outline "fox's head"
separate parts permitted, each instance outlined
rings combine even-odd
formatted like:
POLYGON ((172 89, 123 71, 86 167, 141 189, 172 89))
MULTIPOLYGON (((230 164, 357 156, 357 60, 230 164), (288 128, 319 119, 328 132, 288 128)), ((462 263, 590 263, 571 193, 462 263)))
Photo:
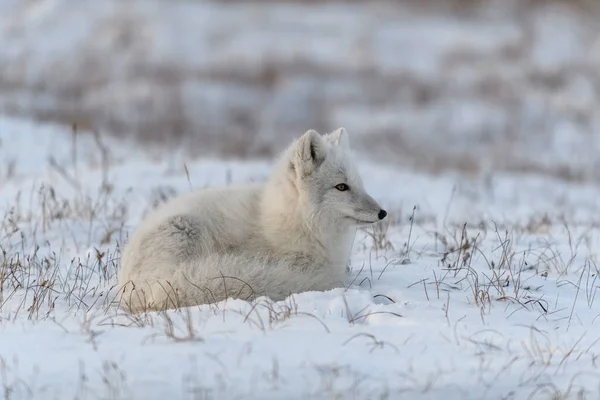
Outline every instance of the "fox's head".
POLYGON ((292 144, 289 155, 289 178, 297 190, 302 207, 307 208, 314 218, 323 218, 332 219, 343 225, 359 225, 375 223, 386 217, 387 213, 365 190, 362 180, 352 159, 350 152, 348 135, 343 127, 333 132, 322 136, 313 130, 309 130, 292 144))

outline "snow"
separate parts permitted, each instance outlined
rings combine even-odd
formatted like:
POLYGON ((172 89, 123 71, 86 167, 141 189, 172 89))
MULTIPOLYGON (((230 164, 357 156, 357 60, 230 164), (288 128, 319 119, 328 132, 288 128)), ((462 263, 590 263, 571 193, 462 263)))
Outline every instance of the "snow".
POLYGON ((272 153, 308 127, 326 131, 352 124, 358 142, 367 145, 393 136, 384 155, 378 146, 366 149, 374 158, 422 168, 421 153, 435 159, 446 168, 460 169, 464 158, 470 159, 474 169, 492 165, 494 169, 542 171, 557 176, 566 171, 583 179, 600 180, 596 166, 599 89, 596 74, 600 67, 598 46, 597 11, 581 12, 580 2, 529 2, 501 0, 462 3, 461 12, 439 2, 391 1, 347 2, 316 2, 262 1, 226 3, 217 1, 117 1, 75 2, 67 0, 22 1, 0 0, 0 113, 61 122, 82 121, 104 134, 139 137, 186 146, 190 154, 258 156, 272 153), (245 150, 220 146, 238 141, 242 136, 245 150), (573 163, 572 153, 578 154, 578 163, 573 163))
POLYGON ((0 211, 0 283, 0 380, 6 399, 165 399, 199 399, 409 398, 414 399, 593 398, 599 395, 598 353, 597 250, 600 239, 600 189, 590 185, 568 183, 541 176, 494 173, 480 179, 451 174, 433 176, 369 162, 356 155, 368 190, 390 211, 390 222, 357 234, 347 288, 297 294, 276 304, 263 297, 254 302, 232 299, 213 305, 131 317, 107 305, 119 266, 119 249, 142 217, 161 198, 197 188, 266 178, 273 162, 185 158, 181 153, 164 156, 129 143, 79 132, 75 137, 64 127, 3 117, 0 121, 0 211))

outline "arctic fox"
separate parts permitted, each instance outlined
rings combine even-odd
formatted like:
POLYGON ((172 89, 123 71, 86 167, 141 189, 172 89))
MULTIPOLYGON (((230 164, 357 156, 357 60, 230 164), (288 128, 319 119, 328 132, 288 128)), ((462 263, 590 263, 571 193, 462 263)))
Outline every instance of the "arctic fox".
POLYGON ((352 161, 347 134, 344 127, 324 136, 311 129, 291 144, 282 156, 268 182, 199 190, 170 201, 150 213, 133 235, 124 249, 119 277, 121 306, 129 311, 160 310, 217 302, 230 297, 248 299, 264 295, 278 302, 291 294, 306 291, 323 291, 343 286, 357 226, 374 223, 386 217, 387 213, 365 190, 361 179, 352 161))

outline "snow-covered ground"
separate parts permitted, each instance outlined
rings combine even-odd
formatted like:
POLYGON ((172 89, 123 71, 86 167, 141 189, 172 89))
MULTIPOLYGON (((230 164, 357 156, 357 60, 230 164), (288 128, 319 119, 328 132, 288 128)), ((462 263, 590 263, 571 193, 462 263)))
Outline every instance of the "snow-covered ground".
POLYGON ((478 180, 447 174, 434 177, 366 162, 359 164, 369 191, 389 209, 391 222, 357 234, 347 287, 325 292, 300 293, 276 304, 264 298, 251 302, 231 299, 218 304, 163 313, 132 316, 106 306, 119 264, 119 249, 146 211, 165 198, 194 188, 266 178, 271 163, 187 159, 183 156, 144 152, 133 144, 69 132, 62 127, 6 118, 0 122, 0 371, 0 386, 3 399, 330 399, 537 399, 598 398, 600 391, 599 354, 598 246, 600 241, 600 189, 533 176, 492 174, 478 180))

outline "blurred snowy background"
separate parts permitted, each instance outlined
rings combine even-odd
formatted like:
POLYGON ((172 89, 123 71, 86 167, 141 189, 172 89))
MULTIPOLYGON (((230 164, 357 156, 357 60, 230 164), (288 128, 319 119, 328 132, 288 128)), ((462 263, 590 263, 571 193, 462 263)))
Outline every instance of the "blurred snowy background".
POLYGON ((494 170, 541 173, 576 180, 598 180, 600 176, 597 166, 600 90, 600 32, 595 1, 490 0, 360 1, 165 1, 134 1, 0 0, 0 114, 64 123, 67 131, 73 123, 108 135, 135 139, 147 147, 181 149, 192 154, 234 157, 269 157, 294 137, 311 128, 323 132, 344 125, 354 137, 354 147, 377 159, 431 172, 459 170, 475 176, 494 170))

